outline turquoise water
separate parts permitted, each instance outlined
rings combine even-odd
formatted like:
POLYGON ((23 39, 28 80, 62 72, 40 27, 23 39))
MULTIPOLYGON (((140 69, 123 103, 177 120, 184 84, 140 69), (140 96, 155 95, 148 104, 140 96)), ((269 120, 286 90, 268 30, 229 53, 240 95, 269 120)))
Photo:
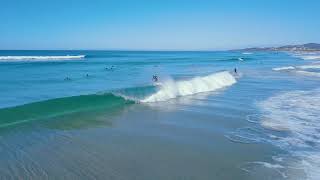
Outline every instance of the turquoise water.
POLYGON ((166 52, 110 51, 0 51, 0 151, 0 178, 6 179, 135 179, 317 179, 320 175, 319 120, 320 98, 319 91, 319 54, 305 54, 258 52, 253 53, 231 52, 166 52), (158 83, 152 81, 153 74, 160 78, 158 83))

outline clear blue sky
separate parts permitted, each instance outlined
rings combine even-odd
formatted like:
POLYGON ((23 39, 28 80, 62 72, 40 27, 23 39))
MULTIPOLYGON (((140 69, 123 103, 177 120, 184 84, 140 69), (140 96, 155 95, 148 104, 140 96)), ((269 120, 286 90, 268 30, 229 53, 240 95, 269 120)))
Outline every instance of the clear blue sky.
POLYGON ((142 49, 153 50, 157 49, 176 50, 209 50, 237 48, 251 46, 262 46, 312 42, 320 42, 320 0, 185 0, 0 0, 0 49, 136 49, 142 49))

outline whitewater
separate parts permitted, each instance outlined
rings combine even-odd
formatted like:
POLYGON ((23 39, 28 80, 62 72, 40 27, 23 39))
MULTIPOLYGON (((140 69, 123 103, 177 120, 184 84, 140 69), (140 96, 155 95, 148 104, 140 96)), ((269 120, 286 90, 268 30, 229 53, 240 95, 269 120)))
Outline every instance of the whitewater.
POLYGON ((62 55, 60 56, 0 56, 0 61, 12 62, 13 61, 43 61, 52 60, 56 61, 61 60, 69 60, 80 59, 84 59, 85 57, 85 55, 65 55, 67 56, 62 55))
POLYGON ((236 79, 235 78, 230 72, 224 71, 225 72, 214 73, 207 76, 200 77, 196 77, 189 80, 185 80, 179 81, 168 80, 162 83, 161 84, 158 91, 142 100, 140 101, 143 102, 153 102, 164 101, 182 96, 192 95, 198 93, 214 91, 222 88, 230 86, 235 83, 236 83, 236 79))

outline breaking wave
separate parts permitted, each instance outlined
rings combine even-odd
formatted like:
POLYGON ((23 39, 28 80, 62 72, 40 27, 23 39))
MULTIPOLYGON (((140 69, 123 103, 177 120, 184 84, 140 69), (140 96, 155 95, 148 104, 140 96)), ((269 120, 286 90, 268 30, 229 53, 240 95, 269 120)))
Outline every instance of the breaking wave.
POLYGON ((298 70, 299 71, 295 71, 295 73, 306 76, 320 77, 320 73, 316 72, 312 72, 308 71, 298 70))
POLYGON ((56 60, 67 60, 82 59, 86 57, 85 55, 67 55, 65 56, 0 56, 0 61, 39 61, 56 60))
POLYGON ((294 57, 300 58, 306 60, 320 60, 320 53, 316 52, 312 52, 308 53, 303 53, 297 54, 293 54, 294 57))
POLYGON ((109 92, 103 92, 95 94, 68 97, 53 99, 16 106, 17 107, 11 107, 0 109, 0 116, 1 118, 0 127, 4 127, 34 120, 44 119, 86 111, 106 110, 111 111, 114 109, 122 108, 128 105, 138 103, 147 103, 160 101, 164 101, 181 96, 191 95, 198 93, 212 91, 232 85, 236 82, 235 78, 229 72, 225 71, 226 72, 221 72, 202 77, 197 77, 189 80, 179 81, 167 81, 158 85, 154 85, 116 90, 109 92))
POLYGON ((214 91, 222 88, 230 86, 235 83, 236 83, 236 79, 235 78, 231 73, 227 71, 211 74, 207 76, 201 77, 196 77, 189 80, 179 81, 167 81, 161 84, 158 91, 155 93, 141 100, 141 102, 152 102, 165 101, 173 98, 195 94, 199 93, 204 92, 214 91))
POLYGON ((292 66, 285 66, 287 67, 283 67, 273 68, 274 71, 278 71, 289 70, 293 70, 296 68, 292 66))
POLYGON ((320 55, 316 54, 311 54, 309 55, 297 55, 295 56, 303 59, 306 60, 320 60, 320 55))
POLYGON ((298 68, 303 69, 319 69, 320 68, 320 64, 311 64, 313 65, 308 65, 298 66, 298 68))

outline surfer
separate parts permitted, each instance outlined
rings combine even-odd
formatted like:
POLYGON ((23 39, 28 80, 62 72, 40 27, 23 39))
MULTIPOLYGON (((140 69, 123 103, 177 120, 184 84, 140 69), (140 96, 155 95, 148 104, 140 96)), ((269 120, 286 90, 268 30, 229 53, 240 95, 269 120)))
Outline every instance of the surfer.
POLYGON ((105 67, 105 70, 108 70, 113 71, 115 69, 115 65, 114 67, 113 65, 109 67, 105 67))
POLYGON ((154 82, 158 82, 158 76, 157 75, 153 75, 153 78, 152 78, 154 82))
POLYGON ((234 68, 234 73, 237 74, 237 68, 234 68))
POLYGON ((63 80, 69 81, 70 80, 72 79, 68 77, 67 77, 63 80))

